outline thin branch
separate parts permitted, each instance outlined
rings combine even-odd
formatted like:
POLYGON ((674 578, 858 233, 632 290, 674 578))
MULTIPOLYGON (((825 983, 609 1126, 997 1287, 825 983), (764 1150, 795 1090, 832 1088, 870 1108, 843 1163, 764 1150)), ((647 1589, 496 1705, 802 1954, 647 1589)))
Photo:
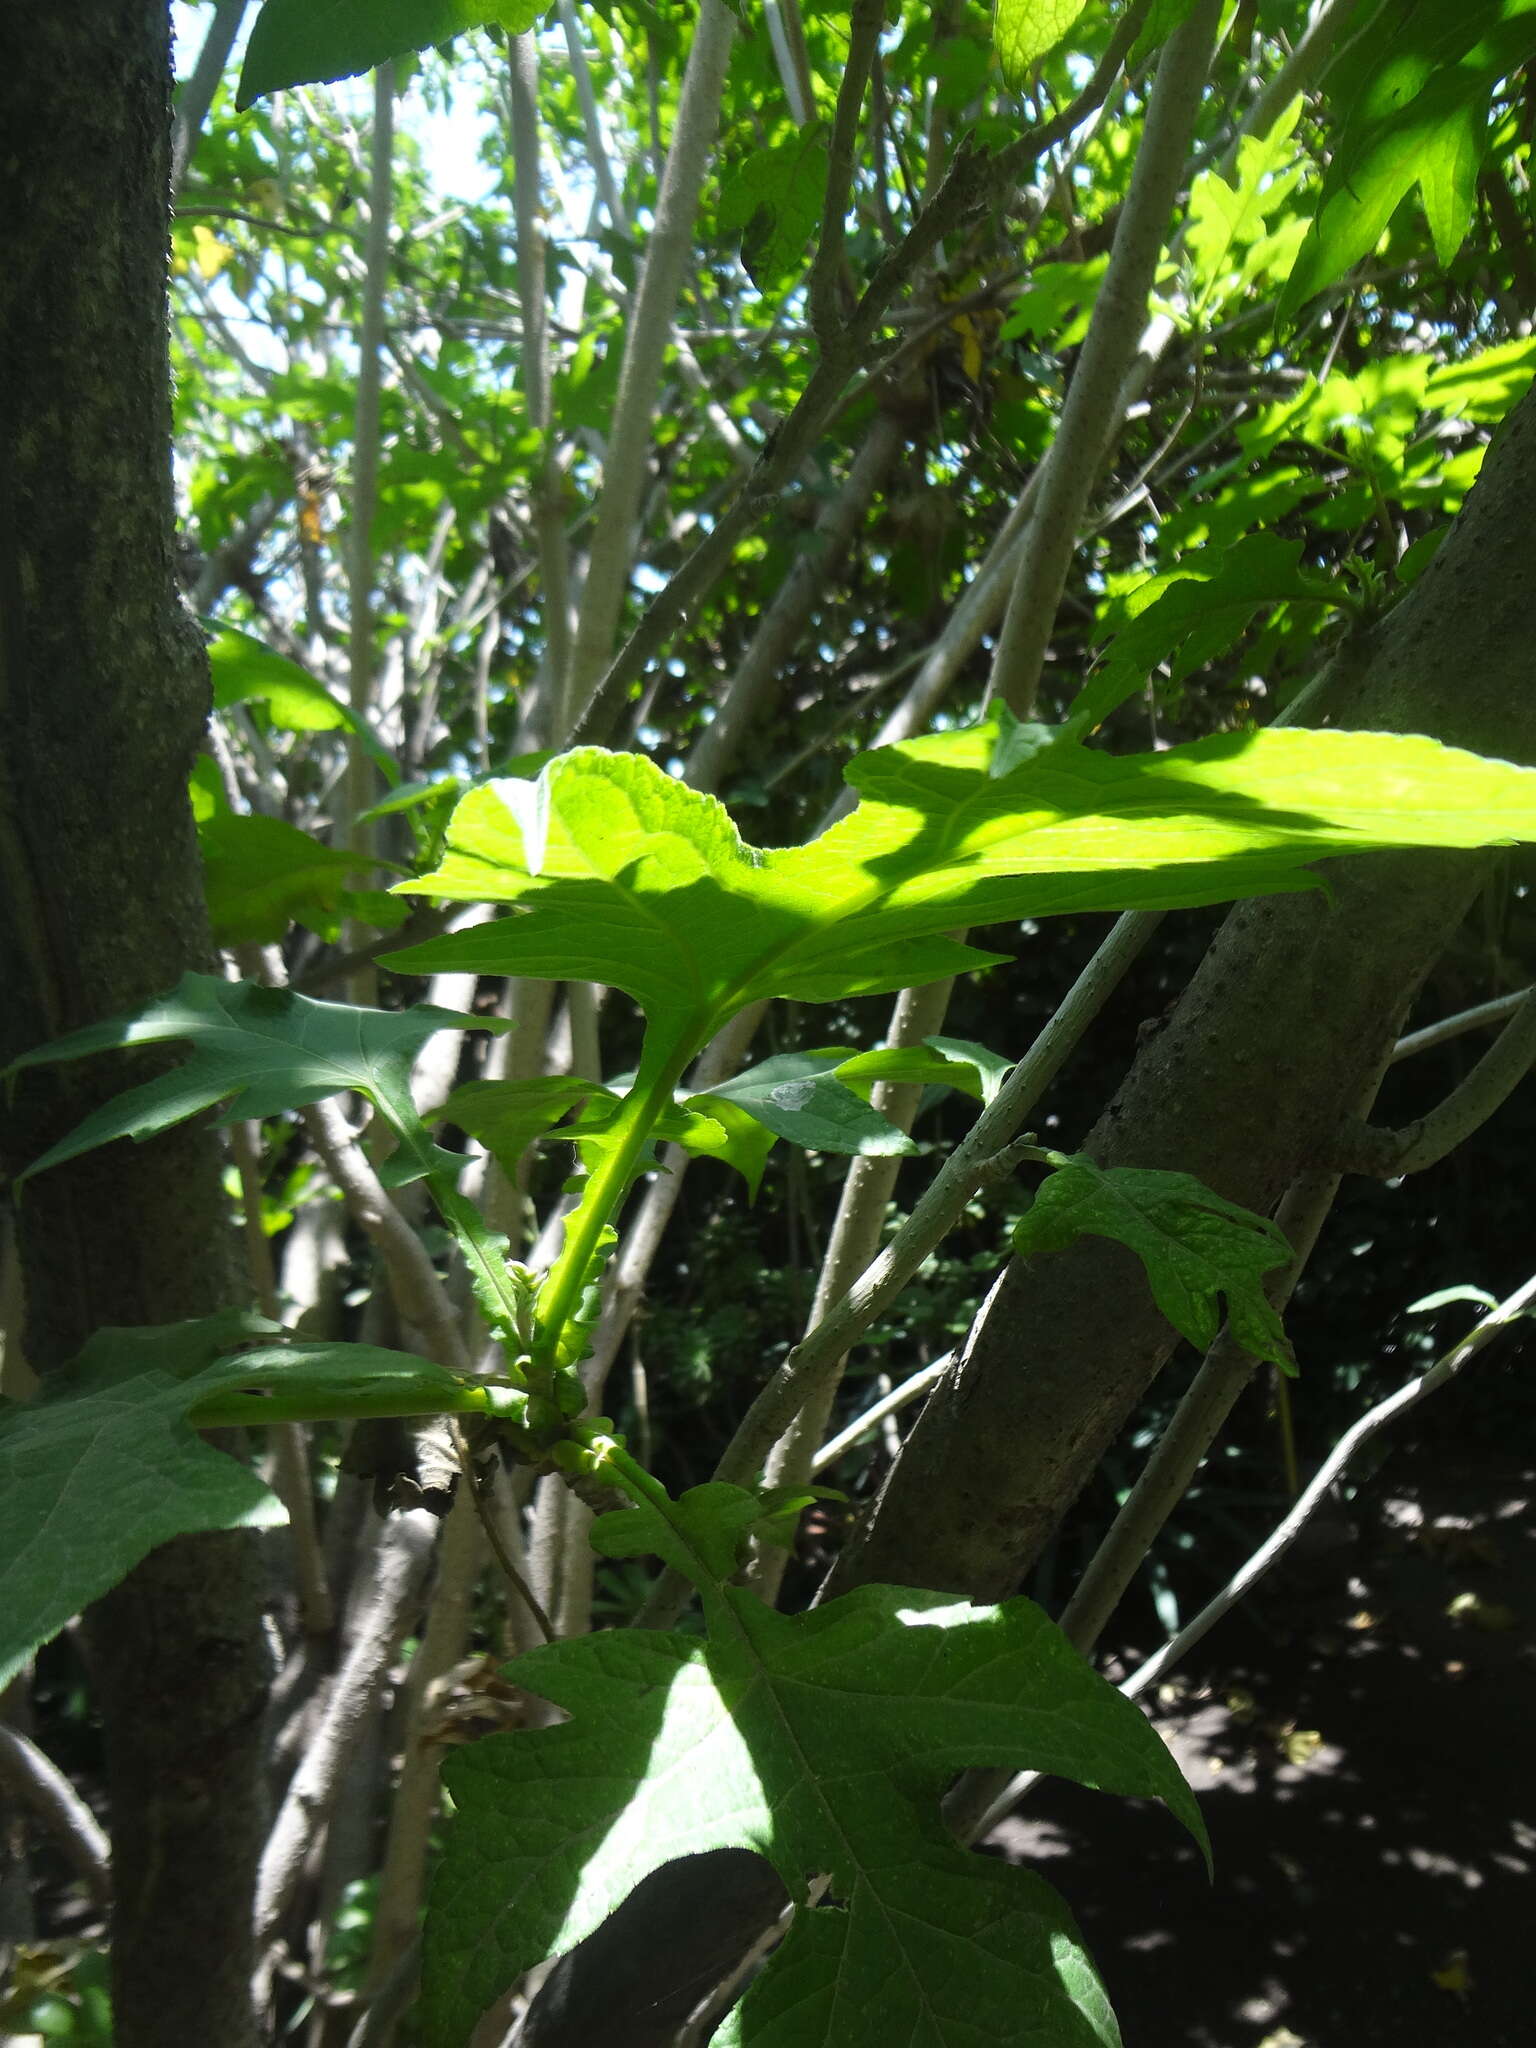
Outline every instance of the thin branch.
POLYGON ((215 10, 193 70, 181 88, 177 102, 172 137, 171 191, 173 199, 183 184, 245 12, 247 0, 216 0, 215 10))
POLYGON ((775 61, 792 120, 803 130, 815 119, 815 100, 798 0, 764 0, 764 13, 775 61))
MULTIPOLYGON (((904 1287, 956 1223, 992 1161, 1009 1144, 1046 1087, 1050 1085, 1160 922, 1158 914, 1137 911, 1122 916, 1022 1060, 1013 1068, 998 1093, 942 1167, 894 1239, 822 1322, 798 1345, 752 1403, 716 1468, 715 1477, 739 1484, 753 1483, 772 1449, 828 1373, 904 1287)), ((686 1602, 691 1589, 678 1573, 663 1572, 637 1622, 643 1626, 668 1626, 686 1602)))
POLYGON ((849 44, 839 87, 828 153, 828 173, 817 246, 807 288, 810 324, 824 346, 833 340, 846 310, 839 302, 839 275, 844 265, 846 218, 853 185, 857 133, 870 71, 886 17, 886 0, 853 0, 849 22, 849 44))
POLYGON ((813 1477, 830 1468, 841 1456, 882 1423, 927 1393, 949 1369, 955 1360, 955 1354, 951 1352, 925 1366, 882 1396, 818 1449, 810 1465, 813 1477))
MULTIPOLYGON (((541 670, 530 711, 530 738, 535 745, 559 744, 567 722, 572 652, 569 549, 564 526, 562 479, 555 448, 546 269, 546 243, 541 204, 541 150, 537 100, 538 72, 537 36, 530 32, 512 39, 508 80, 513 149, 518 289, 522 320, 522 379, 530 429, 540 438, 533 492, 534 531, 540 569, 544 646, 541 670)), ((577 82, 586 78, 584 56, 577 82)))
MULTIPOLYGON (((350 523, 347 552, 349 704, 359 726, 371 715, 374 674, 374 565, 372 525, 377 502, 380 455, 380 408, 384 346, 384 299, 389 267, 393 186, 394 64, 386 61, 374 73, 374 113, 370 152, 370 186, 353 436, 350 523)), ((347 735, 346 801, 355 845, 366 851, 372 839, 371 828, 356 822, 374 799, 376 770, 356 728, 347 735)), ((373 999, 372 971, 360 967, 351 978, 350 999, 358 1003, 373 999)))
POLYGON ((418 1509, 391 1516, 375 1555, 373 1578, 352 1631, 352 1643, 271 1830, 260 1864, 255 1910, 258 1932, 263 1941, 272 1939, 298 1885, 311 1843, 329 1811, 363 1726, 374 1709, 378 1695, 423 1596, 437 1530, 435 1517, 418 1509))
POLYGON ((1286 1553, 1327 1494, 1334 1488, 1357 1451, 1401 1416, 1456 1377, 1495 1336, 1528 1313, 1536 1302, 1536 1274, 1485 1314, 1471 1332, 1418 1377, 1367 1411, 1339 1440, 1289 1513, 1218 1594, 1120 1687, 1131 1698, 1145 1693, 1188 1653, 1286 1553))
POLYGON ((1527 989, 1514 992, 1439 1020, 1399 1039, 1390 1057, 1394 1062, 1434 1048, 1468 1032, 1504 1022, 1513 1015, 1536 989, 1527 989))
POLYGON ((107 1909, 112 1901, 110 1841, 91 1810, 51 1759, 19 1729, 0 1719, 0 1782, 17 1808, 28 1809, 64 1853, 97 1905, 107 1909))
MULTIPOLYGON (((1188 1486, 1253 1371, 1256 1360, 1236 1343, 1228 1327, 1218 1337, 1107 1533, 1093 1555, 1062 1616, 1061 1626, 1072 1642, 1085 1653, 1090 1649, 1188 1486)), ((1341 1176, 1325 1173, 1300 1175, 1281 1205, 1275 1221, 1293 1250, 1290 1260, 1267 1279, 1265 1291, 1276 1311, 1283 1310, 1300 1278, 1335 1198, 1341 1176)))
MULTIPOLYGON (((273 1456, 273 1485, 288 1515, 301 1615, 306 1635, 328 1637, 336 1620, 317 1529, 307 1433, 301 1424, 281 1423, 270 1426, 267 1439, 273 1456)), ((237 1118, 231 1127, 231 1148, 240 1182, 247 1266, 260 1312, 274 1322, 282 1321, 270 1243, 263 1228, 259 1123, 237 1118)))
POLYGON ((709 792, 718 791, 755 718, 760 716, 829 579, 836 573, 860 529, 876 492, 882 487, 903 445, 903 431, 892 414, 883 411, 876 417, 839 490, 825 504, 812 531, 763 615, 726 691, 689 757, 685 777, 692 787, 709 792))
POLYGON ((1536 991, 1527 991, 1508 1017, 1498 1037, 1457 1088, 1424 1117, 1396 1131, 1359 1123, 1344 1134, 1337 1161, 1342 1170, 1388 1179, 1424 1170, 1447 1156, 1495 1114, 1536 1063, 1536 991))
MULTIPOLYGON (((1120 1691, 1131 1699, 1142 1697, 1188 1654, 1287 1552, 1324 1499, 1340 1479, 1356 1451, 1411 1408, 1449 1382, 1500 1331, 1530 1311, 1536 1300, 1535 1275, 1485 1315, 1472 1332, 1419 1377, 1369 1410, 1339 1440, 1293 1508, 1213 1599, 1120 1685, 1120 1691)), ((969 1808, 960 1800, 953 1815, 946 1804, 946 1816, 965 1840, 979 1839, 1001 1820, 1041 1776, 1037 1771, 1016 1775, 990 1803, 969 1808)))
MULTIPOLYGON (((835 1304, 843 1299, 867 1270, 876 1253, 901 1162, 899 1154, 855 1156, 848 1166, 809 1316, 809 1330, 814 1331, 835 1304)), ((846 1363, 847 1353, 828 1359, 798 1415, 768 1457, 764 1477, 770 1487, 797 1487, 809 1481, 817 1447, 824 1434, 846 1363)), ((954 985, 951 979, 903 991, 897 1001, 885 1042, 892 1047, 913 1047, 941 1028, 954 985)), ((904 1132, 909 1132, 923 1093, 920 1085, 883 1083, 874 1090, 873 1106, 904 1132)), ((789 1557, 782 1545, 761 1545, 753 1561, 753 1583, 766 1601, 774 1602, 789 1557)))
POLYGON ((1223 0, 1200 0, 1168 38, 1158 68, 1126 199, 1117 224, 1109 261, 1043 472, 1030 544, 1014 588, 994 658, 990 694, 1001 696, 1018 718, 1031 716, 1059 604, 1109 433, 1118 423, 1118 397, 1147 323, 1148 306, 1215 48, 1223 0))
POLYGON ((701 0, 644 264, 627 328, 617 396, 604 459, 604 472, 572 658, 572 705, 583 712, 609 660, 632 565, 635 527, 646 477, 656 395, 685 267, 692 251, 694 222, 716 131, 736 20, 723 0, 701 0))

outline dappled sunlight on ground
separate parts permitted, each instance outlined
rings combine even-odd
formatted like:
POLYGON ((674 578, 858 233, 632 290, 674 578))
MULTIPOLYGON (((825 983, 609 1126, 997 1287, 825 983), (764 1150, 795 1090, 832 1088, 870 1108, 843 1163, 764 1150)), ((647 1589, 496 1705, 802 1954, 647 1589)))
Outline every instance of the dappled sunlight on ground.
POLYGON ((1252 1617, 1233 1616, 1159 1699, 1156 1718, 1201 1797, 1216 1856, 1216 1884, 1207 1885, 1197 1854, 1169 1817, 1056 1783, 1043 1785, 990 1839, 993 1851, 1036 1863, 1067 1894, 1115 2002, 1127 2048, 1524 2048, 1536 2038, 1532 1930, 1536 1909, 1536 1523, 1533 1461, 1451 1447, 1438 1462, 1424 1449, 1396 1454, 1377 1481, 1357 1539, 1334 1549, 1326 1566, 1279 1576, 1252 1617))

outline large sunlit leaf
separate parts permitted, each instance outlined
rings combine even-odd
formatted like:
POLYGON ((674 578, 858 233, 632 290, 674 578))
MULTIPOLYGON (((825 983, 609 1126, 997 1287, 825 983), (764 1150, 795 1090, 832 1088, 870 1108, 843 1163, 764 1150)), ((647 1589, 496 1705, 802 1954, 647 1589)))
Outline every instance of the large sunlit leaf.
POLYGON ((1334 99, 1346 109, 1313 222, 1282 296, 1279 317, 1286 319, 1374 248, 1398 206, 1416 186, 1420 186, 1438 260, 1444 266, 1454 257, 1472 222, 1478 172, 1487 147, 1489 103, 1496 83, 1536 55, 1536 0, 1467 0, 1452 8, 1437 0, 1387 0, 1372 25, 1350 43, 1328 80, 1334 99))
POLYGON ((1066 1904, 1036 1875, 962 1849, 944 1827, 938 1802, 951 1776, 966 1765, 1038 1768, 1112 1791, 1163 1798, 1203 1841, 1195 1803, 1162 1742, 1135 1708, 1093 1671, 1031 1602, 976 1607, 947 1595, 868 1586, 805 1614, 785 1617, 722 1579, 734 1566, 734 1539, 762 1512, 758 1501, 714 1487, 676 1504, 672 1526, 651 1508, 627 1509, 598 1522, 593 1540, 611 1556, 656 1551, 703 1583, 710 1638, 629 1631, 576 1638, 530 1654, 512 1667, 519 1684, 569 1710, 562 1727, 490 1738, 452 1756, 443 1771, 457 1808, 428 1916, 423 2003, 431 2048, 461 2048, 481 2014, 527 1966, 573 1947, 643 1878, 672 1857, 724 1846, 750 1847, 773 1862, 798 1907, 787 1938, 748 1992, 728 2036, 753 2048, 887 2048, 892 2040, 952 2048, 1002 2040, 1023 2048, 1108 2048, 1119 2036, 1066 1904), (808 1886, 824 1874, 827 1894, 812 1906, 808 1886))
POLYGON ((1062 1249, 1086 1234, 1106 1237, 1125 1245, 1143 1261, 1157 1306, 1172 1325, 1201 1350, 1209 1347, 1220 1330, 1223 1298, 1233 1339, 1254 1356, 1290 1369, 1293 1356, 1280 1319, 1263 1290, 1263 1274, 1286 1262, 1291 1249, 1274 1223, 1224 1199, 1192 1176, 1177 1172, 1127 1168, 1103 1169, 1085 1156, 1075 1156, 1048 1177, 1013 1233, 1014 1248, 1025 1256, 1062 1249))
POLYGON ((223 1120, 256 1119, 310 1104, 347 1089, 364 1093, 395 1120, 415 1121, 409 1093, 409 1066, 424 1040, 440 1029, 505 1029, 498 1021, 420 1005, 400 1013, 320 1002, 285 989, 273 989, 188 972, 173 992, 131 1017, 110 1019, 18 1057, 5 1071, 8 1076, 34 1065, 71 1060, 114 1049, 171 1041, 189 1043, 192 1053, 180 1066, 105 1103, 19 1176, 18 1182, 119 1137, 143 1139, 216 1105, 223 1105, 223 1120))
POLYGON ((701 1043, 739 1008, 764 997, 825 1001, 919 984, 996 959, 945 936, 955 928, 1063 912, 1186 907, 1314 886, 1302 863, 1324 855, 1389 846, 1480 846, 1536 838, 1536 773, 1410 736, 1293 729, 1223 735, 1151 755, 1116 757, 1061 741, 996 775, 997 728, 986 725, 884 748, 855 760, 847 774, 862 799, 850 815, 805 847, 760 850, 744 843, 724 807, 641 757, 582 748, 550 762, 535 782, 498 780, 467 794, 453 815, 441 866, 401 889, 442 898, 516 905, 516 914, 386 956, 402 969, 589 979, 625 990, 646 1010, 656 1042, 669 1050, 701 1043))
POLYGON ((47 1377, 38 1396, 25 1402, 0 1402, 0 1687, 82 1608, 118 1582, 152 1549, 178 1535, 218 1529, 273 1526, 287 1520, 279 1502, 247 1464, 198 1437, 200 1423, 233 1421, 241 1409, 256 1423, 275 1392, 302 1389, 313 1413, 418 1415, 451 1407, 462 1388, 453 1375, 419 1357, 361 1345, 272 1343, 279 1326, 240 1310, 158 1329, 101 1329, 68 1367, 47 1377))
POLYGON ((237 94, 237 106, 244 109, 260 96, 294 85, 331 81, 359 74, 392 58, 440 44, 467 30, 494 24, 515 35, 531 29, 549 5, 549 0, 265 0, 253 26, 237 94))

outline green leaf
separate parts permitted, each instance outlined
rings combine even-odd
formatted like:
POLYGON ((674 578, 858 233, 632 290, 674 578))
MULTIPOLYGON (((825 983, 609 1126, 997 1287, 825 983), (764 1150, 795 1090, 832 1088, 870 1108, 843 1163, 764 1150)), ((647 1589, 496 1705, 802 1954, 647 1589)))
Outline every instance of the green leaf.
POLYGON ((212 934, 219 945, 278 942, 295 921, 331 940, 336 937, 350 877, 383 864, 369 855, 330 848, 280 819, 256 814, 242 816, 222 807, 199 821, 198 832, 212 934))
POLYGON ((1034 65, 1062 41, 1084 10, 1085 0, 994 0, 993 36, 1005 82, 1016 91, 1026 85, 1034 65))
POLYGON ((443 43, 463 31, 494 24, 515 35, 531 29, 548 7, 549 0, 265 0, 253 26, 237 94, 237 108, 248 108, 256 98, 292 85, 331 81, 359 74, 397 56, 443 43))
POLYGON ((876 1081, 958 1090, 982 1102, 990 1102, 1012 1064, 974 1042, 944 1037, 928 1037, 915 1047, 883 1047, 842 1059, 834 1071, 839 1082, 856 1089, 865 1100, 876 1081))
POLYGON ((594 1095, 613 1100, 612 1092, 591 1081, 571 1076, 538 1076, 520 1080, 481 1080, 463 1084, 448 1097, 440 1112, 444 1121, 455 1124, 485 1145, 508 1175, 513 1174, 524 1151, 548 1132, 578 1103, 594 1095))
POLYGON ((1259 532, 1226 547, 1203 547, 1182 555, 1174 568, 1138 584, 1121 600, 1125 621, 1115 634, 1104 663, 1069 707, 1068 730, 1085 737, 1140 688, 1160 665, 1168 663, 1169 681, 1176 684, 1233 645, 1259 611, 1285 601, 1331 608, 1338 600, 1333 580, 1299 565, 1300 544, 1259 532))
POLYGON ((1195 289, 1189 319, 1195 327, 1213 304, 1221 306, 1250 292, 1260 276, 1288 274, 1307 223, 1288 218, 1271 234, 1269 218, 1286 206, 1302 176, 1302 165, 1289 163, 1297 151, 1292 137, 1303 104, 1299 95, 1263 137, 1245 136, 1239 140, 1234 174, 1230 179, 1214 168, 1197 177, 1191 190, 1185 239, 1195 289))
POLYGON ((393 756, 368 725, 301 665, 273 651, 254 636, 236 627, 218 624, 208 649, 215 709, 226 710, 254 700, 265 704, 274 727, 297 732, 345 730, 357 733, 371 757, 389 782, 397 783, 400 775, 393 756))
MULTIPOLYGON (((628 1631, 575 1638, 532 1653, 512 1666, 517 1683, 569 1710, 561 1727, 489 1738, 448 1758, 443 1777, 457 1805, 426 1928, 423 2006, 430 2048, 459 2048, 482 2013, 524 1969, 579 1942, 649 1873, 673 1857, 723 1846, 750 1847, 773 1861, 798 1907, 788 1936, 747 1994, 733 2039, 806 2048, 886 2048, 889 2041, 1108 2048, 1119 2036, 1065 1903, 1035 1875, 962 1849, 944 1829, 938 1802, 952 1774, 968 1765, 1038 1768, 1112 1791, 1163 1798, 1203 1842, 1198 1810, 1164 1745, 1137 1710, 1089 1668, 1041 1612, 1025 1599, 979 1608, 942 1594, 870 1586, 793 1618, 770 1611, 748 1592, 724 1586, 709 1596, 711 1639, 628 1631), (828 1897, 809 1905, 808 1880, 828 1874, 828 1897)), ((735 1560, 730 1503, 690 1504, 676 1504, 718 1579, 735 1560)), ((643 1508, 611 1519, 602 1539, 609 1550, 675 1549, 679 1537, 643 1508)), ((758 1503, 742 1495, 736 1531, 758 1503)))
POLYGON ((0 1688, 31 1653, 159 1545, 179 1535, 216 1529, 275 1526, 287 1520, 280 1503, 247 1465, 201 1440, 197 1427, 296 1415, 423 1414, 464 1406, 464 1383, 422 1358, 366 1346, 318 1344, 239 1346, 279 1333, 279 1325, 232 1309, 207 1319, 160 1328, 102 1329, 68 1367, 48 1377, 34 1400, 0 1403, 0 1688))
POLYGON ((1405 1314, 1426 1314, 1445 1306, 1468 1302, 1488 1310, 1497 1306, 1497 1298, 1485 1290, 1470 1284, 1462 1284, 1435 1291, 1414 1301, 1404 1310, 1405 1314))
POLYGON ((1013 1234, 1014 1249, 1026 1256, 1063 1249, 1086 1234, 1109 1238, 1130 1248, 1144 1264, 1158 1308, 1170 1323, 1201 1350, 1209 1347, 1220 1329, 1222 1296, 1232 1337, 1251 1354, 1291 1371, 1294 1359, 1281 1322, 1263 1290, 1262 1275, 1290 1258, 1290 1247, 1274 1223, 1224 1199, 1192 1176, 1182 1173, 1130 1168, 1104 1169, 1078 1154, 1047 1178, 1013 1234))
POLYGON ((387 955, 394 967, 594 980, 625 990, 648 1016, 647 1061, 694 1050, 745 1004, 768 997, 820 1002, 918 984, 998 960, 944 936, 955 928, 1064 912, 1186 907, 1317 886, 1301 863, 1324 855, 1396 845, 1477 846, 1536 838, 1536 773, 1410 736, 1293 729, 1227 734, 1144 756, 1115 757, 1063 742, 994 777, 997 727, 988 724, 879 749, 849 766, 859 807, 808 846, 764 850, 745 845, 723 806, 641 757, 583 748, 550 761, 536 781, 498 780, 468 794, 454 811, 441 867, 401 889, 441 898, 518 905, 517 914, 387 955))
POLYGON ((1453 259, 1472 221, 1478 171, 1487 145, 1488 109, 1494 86, 1536 53, 1536 0, 1471 0, 1449 9, 1439 0, 1394 0, 1346 51, 1328 82, 1353 92, 1322 188, 1318 210, 1281 299, 1277 318, 1283 322, 1374 248, 1402 200, 1419 185, 1441 266, 1453 259))
POLYGON ((1426 404, 1436 411, 1477 424, 1497 426, 1536 379, 1536 340, 1523 339, 1481 351, 1468 358, 1433 369, 1426 383, 1426 404))
POLYGON ((1140 65, 1172 32, 1192 11, 1196 0, 1153 0, 1147 17, 1133 47, 1131 61, 1133 65, 1140 65))
POLYGON ((663 1125, 659 1135, 671 1138, 695 1156, 715 1158, 734 1169, 746 1181, 750 1197, 755 1198, 767 1160, 777 1134, 741 1105, 717 1095, 687 1097, 679 1109, 695 1113, 676 1130, 663 1125))
POLYGON ((352 1089, 366 1095, 401 1128, 401 1118, 416 1121, 409 1093, 409 1066, 422 1043, 438 1029, 506 1029, 500 1021, 423 1006, 396 1013, 318 1001, 293 993, 188 972, 173 993, 133 1015, 101 1022, 23 1055, 4 1070, 4 1079, 30 1066, 72 1060, 108 1050, 178 1040, 190 1042, 192 1054, 181 1066, 106 1103, 16 1178, 17 1183, 119 1137, 146 1138, 217 1104, 225 1105, 221 1121, 263 1118, 352 1089))
POLYGON ((846 1063, 845 1053, 808 1051, 774 1056, 690 1099, 706 1107, 716 1099, 735 1104, 777 1136, 806 1148, 844 1154, 883 1155, 913 1153, 917 1148, 909 1138, 829 1071, 846 1063))
POLYGON ((800 266, 822 213, 828 173, 828 151, 815 129, 810 129, 783 142, 753 152, 723 181, 716 220, 721 233, 739 233, 741 262, 759 291, 769 292, 791 279, 800 266))

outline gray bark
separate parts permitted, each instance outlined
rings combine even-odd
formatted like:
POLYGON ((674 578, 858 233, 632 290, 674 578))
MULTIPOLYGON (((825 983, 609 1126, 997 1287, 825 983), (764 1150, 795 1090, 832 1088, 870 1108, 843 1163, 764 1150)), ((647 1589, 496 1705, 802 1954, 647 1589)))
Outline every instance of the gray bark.
MULTIPOLYGON (((207 712, 208 680, 198 634, 174 592, 165 288, 170 126, 168 10, 136 0, 79 0, 69 8, 7 9, 0 23, 0 216, 7 224, 7 262, 0 270, 0 986, 0 1059, 161 993, 210 952, 185 782, 207 712)), ((118 2048, 161 2048, 169 2041, 253 2045, 251 1895, 259 1838, 259 1740, 266 1675, 255 1537, 239 1533, 178 1541, 155 1553, 88 1617, 93 1676, 106 1731, 116 1890, 113 1992, 118 2048)), ((28 1361, 43 1375, 57 1368, 97 1326, 163 1323, 208 1312, 231 1300, 229 1242, 215 1139, 191 1127, 139 1147, 120 1144, 40 1179, 18 1211, 28 1361)), ((101 1101, 154 1069, 122 1060, 28 1074, 5 1118, 0 1159, 12 1173, 101 1101)))

